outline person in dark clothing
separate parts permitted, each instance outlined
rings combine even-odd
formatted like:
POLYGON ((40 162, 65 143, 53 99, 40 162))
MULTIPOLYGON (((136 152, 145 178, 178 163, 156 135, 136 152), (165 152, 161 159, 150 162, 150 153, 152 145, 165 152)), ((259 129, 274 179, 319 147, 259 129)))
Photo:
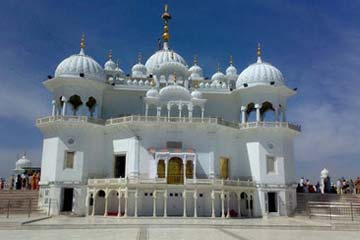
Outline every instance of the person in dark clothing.
POLYGON ((21 190, 22 182, 21 176, 19 174, 17 177, 16 188, 17 190, 21 190))

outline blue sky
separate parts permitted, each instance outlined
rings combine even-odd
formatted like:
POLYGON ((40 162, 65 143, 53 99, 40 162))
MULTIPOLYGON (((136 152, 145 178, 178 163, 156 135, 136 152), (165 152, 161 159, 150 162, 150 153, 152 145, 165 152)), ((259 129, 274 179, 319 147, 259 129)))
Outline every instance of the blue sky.
MULTIPOLYGON (((219 62, 223 70, 227 67, 230 53, 234 56, 234 62, 239 72, 256 60, 256 43, 261 42, 263 46, 263 59, 278 67, 284 75, 289 87, 298 87, 298 93, 289 103, 288 120, 302 125, 304 133, 295 141, 297 174, 317 181, 321 169, 326 166, 334 177, 352 177, 360 175, 360 132, 359 128, 360 110, 359 92, 360 84, 360 1, 248 1, 228 0, 220 1, 168 0, 173 18, 170 24, 171 46, 191 64, 194 54, 199 54, 199 62, 207 76, 212 76, 219 62)), ((29 157, 36 165, 40 164, 42 141, 41 132, 34 126, 35 118, 51 113, 51 97, 42 84, 46 77, 53 74, 58 63, 68 56, 79 51, 79 41, 83 31, 86 35, 86 52, 102 64, 106 61, 108 49, 113 49, 114 58, 119 59, 121 68, 128 72, 135 61, 140 50, 146 60, 157 49, 157 40, 162 32, 162 22, 160 18, 165 1, 136 0, 128 1, 74 1, 36 0, 30 1, 2 0, 0 11, 0 84, 0 176, 7 175, 14 166, 16 155, 26 150, 29 157)))

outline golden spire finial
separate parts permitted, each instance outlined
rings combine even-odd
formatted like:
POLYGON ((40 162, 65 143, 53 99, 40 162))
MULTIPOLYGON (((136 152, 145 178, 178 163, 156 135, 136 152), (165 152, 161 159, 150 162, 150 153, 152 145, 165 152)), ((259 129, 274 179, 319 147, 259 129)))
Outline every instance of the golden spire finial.
POLYGON ((198 63, 198 57, 196 53, 194 56, 194 65, 197 65, 198 63))
POLYGON ((198 89, 198 81, 194 81, 194 88, 197 89, 198 89))
POLYGON ((258 43, 257 50, 257 56, 260 57, 261 57, 262 53, 261 45, 262 44, 258 43))
POLYGON ((139 50, 138 57, 138 63, 141 63, 142 59, 142 55, 140 51, 139 50))
POLYGON ((233 57, 234 56, 230 55, 230 62, 229 60, 231 66, 232 64, 233 66, 233 57))
POLYGON ((165 3, 164 12, 161 17, 164 21, 164 29, 163 38, 164 42, 168 42, 170 38, 169 29, 169 21, 171 18, 171 16, 169 12, 168 11, 168 4, 166 4, 165 3))
POLYGON ((110 48, 109 52, 109 56, 108 54, 109 60, 112 60, 113 54, 112 55, 112 50, 110 48))
POLYGON ((217 72, 220 72, 220 64, 218 62, 217 67, 217 72))
POLYGON ((81 43, 80 45, 81 49, 85 49, 85 34, 83 33, 82 32, 81 43))

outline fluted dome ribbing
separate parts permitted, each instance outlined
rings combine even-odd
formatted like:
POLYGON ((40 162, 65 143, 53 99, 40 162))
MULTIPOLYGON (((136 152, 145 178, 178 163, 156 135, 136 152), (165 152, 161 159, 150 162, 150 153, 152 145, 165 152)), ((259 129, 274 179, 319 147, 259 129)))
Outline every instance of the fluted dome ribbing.
POLYGON ((55 77, 80 77, 80 74, 84 74, 84 78, 94 80, 100 81, 104 81, 105 77, 104 71, 102 67, 95 60, 89 56, 85 55, 84 49, 81 49, 80 53, 71 56, 63 60, 57 67, 55 73, 55 77))

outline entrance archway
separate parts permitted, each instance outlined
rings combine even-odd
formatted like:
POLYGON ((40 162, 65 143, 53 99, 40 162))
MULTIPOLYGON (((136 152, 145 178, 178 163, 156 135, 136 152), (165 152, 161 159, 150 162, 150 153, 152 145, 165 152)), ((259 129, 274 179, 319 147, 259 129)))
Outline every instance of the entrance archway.
POLYGON ((174 157, 170 159, 168 163, 168 170, 167 183, 170 184, 182 184, 184 183, 183 172, 183 160, 177 157, 174 157))

